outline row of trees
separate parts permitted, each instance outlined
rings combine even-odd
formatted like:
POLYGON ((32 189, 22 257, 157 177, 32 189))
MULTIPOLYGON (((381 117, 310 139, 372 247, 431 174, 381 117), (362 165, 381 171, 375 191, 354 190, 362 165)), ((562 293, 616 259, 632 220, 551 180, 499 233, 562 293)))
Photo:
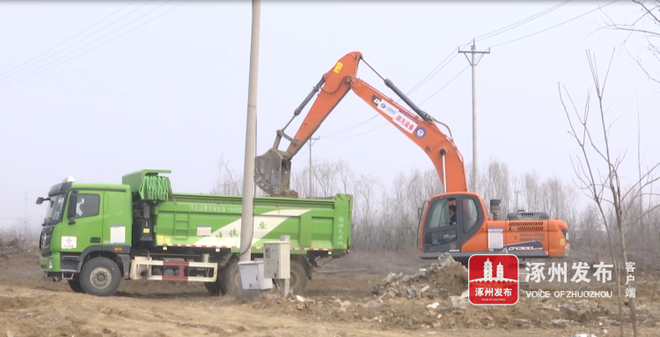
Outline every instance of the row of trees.
MULTIPOLYGON (((425 170, 417 169, 397 174, 392 183, 387 185, 377 176, 354 171, 345 160, 316 159, 313 163, 312 189, 309 188, 309 166, 294 167, 291 182, 292 188, 298 192, 301 198, 332 196, 337 193, 353 194, 354 200, 353 223, 353 244, 355 249, 364 250, 394 250, 415 249, 417 242, 418 221, 419 209, 429 197, 442 191, 442 186, 438 174, 433 168, 425 170)), ((597 244, 593 236, 586 233, 605 229, 593 215, 593 207, 578 209, 578 192, 573 183, 563 181, 556 177, 542 178, 534 171, 517 176, 512 175, 507 164, 493 159, 480 170, 480 194, 487 206, 490 199, 501 199, 503 214, 520 210, 548 212, 551 217, 557 217, 570 223, 574 236, 578 242, 597 244)), ((230 167, 227 161, 221 159, 218 179, 211 193, 238 195, 242 192, 242 176, 230 167)), ((257 189, 257 195, 264 196, 263 192, 257 189)))

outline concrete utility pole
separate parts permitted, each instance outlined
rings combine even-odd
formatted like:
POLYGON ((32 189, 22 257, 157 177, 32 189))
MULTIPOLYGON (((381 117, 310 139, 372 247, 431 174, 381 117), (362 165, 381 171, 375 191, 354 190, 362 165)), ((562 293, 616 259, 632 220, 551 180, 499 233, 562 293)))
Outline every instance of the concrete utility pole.
POLYGON ((241 227, 240 238, 240 251, 239 262, 251 261, 251 248, 253 233, 253 207, 256 146, 255 142, 256 136, 256 114, 258 75, 259 47, 260 11, 260 0, 252 0, 252 29, 250 59, 249 76, 248 99, 247 115, 246 138, 244 173, 241 227))
POLYGON ((29 193, 25 192, 25 206, 24 223, 24 227, 27 227, 27 220, 28 198, 28 194, 29 193))
POLYGON ((318 140, 321 138, 319 137, 315 138, 310 138, 309 141, 309 198, 312 198, 313 194, 313 180, 312 161, 312 150, 313 140, 318 140))
POLYGON ((478 172, 477 147, 477 126, 476 103, 476 77, 475 72, 476 66, 483 56, 483 54, 490 54, 490 48, 486 51, 477 51, 474 39, 470 51, 461 51, 459 46, 458 53, 464 53, 469 62, 472 67, 472 98, 473 132, 473 184, 474 192, 479 193, 478 189, 479 185, 478 180, 479 177, 478 172), (475 54, 481 54, 478 59, 475 60, 475 54), (471 61, 467 56, 468 53, 472 54, 471 61))

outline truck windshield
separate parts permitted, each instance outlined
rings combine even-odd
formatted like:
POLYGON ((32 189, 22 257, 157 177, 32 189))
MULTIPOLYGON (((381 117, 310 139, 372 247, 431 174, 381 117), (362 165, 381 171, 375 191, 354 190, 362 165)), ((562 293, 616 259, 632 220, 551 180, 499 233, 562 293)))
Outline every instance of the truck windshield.
POLYGON ((45 223, 54 223, 58 222, 61 218, 64 204, 65 204, 66 194, 56 195, 51 197, 50 204, 47 210, 45 218, 45 223))

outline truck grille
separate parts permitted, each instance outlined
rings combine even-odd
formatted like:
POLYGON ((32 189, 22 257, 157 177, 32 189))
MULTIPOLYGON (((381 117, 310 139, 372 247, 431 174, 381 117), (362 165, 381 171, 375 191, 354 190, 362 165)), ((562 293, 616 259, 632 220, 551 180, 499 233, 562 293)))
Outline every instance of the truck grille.
POLYGON ((50 247, 54 226, 44 226, 46 227, 42 227, 42 230, 40 235, 39 244, 39 248, 41 252, 42 256, 49 256, 51 253, 50 247))

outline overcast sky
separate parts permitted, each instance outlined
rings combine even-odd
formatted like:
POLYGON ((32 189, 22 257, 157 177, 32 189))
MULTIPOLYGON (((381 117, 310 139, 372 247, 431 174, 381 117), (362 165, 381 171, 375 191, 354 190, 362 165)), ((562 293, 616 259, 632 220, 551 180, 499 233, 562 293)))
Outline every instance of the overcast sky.
MULTIPOLYGON (((123 174, 145 168, 171 169, 175 192, 208 192, 217 178, 218 161, 223 156, 238 173, 243 171, 251 26, 251 1, 178 1, 0 2, 0 156, 0 228, 23 220, 26 193, 28 219, 36 223, 46 210, 33 202, 70 174, 79 182, 120 183, 123 174)), ((327 2, 317 1, 262 1, 258 101, 258 154, 271 147, 277 129, 282 128, 315 83, 346 53, 356 51, 407 93, 442 63, 441 70, 410 95, 423 109, 451 127, 456 142, 468 165, 472 162, 472 107, 471 76, 465 56, 456 52, 476 38, 477 50, 490 50, 476 68, 479 162, 483 167, 491 158, 507 163, 515 176, 535 169, 543 179, 553 175, 569 182, 574 176, 569 157, 580 153, 568 132, 568 123, 558 97, 558 83, 566 85, 581 109, 592 84, 585 51, 591 49, 604 73, 612 50, 616 50, 605 98, 616 151, 628 151, 624 174, 634 179, 639 115, 643 161, 656 164, 660 150, 658 92, 630 55, 652 62, 640 39, 630 38, 622 50, 627 34, 599 28, 607 22, 605 14, 620 22, 630 22, 641 14, 638 5, 622 0, 594 11, 608 1, 517 1, 505 2, 401 1, 327 2), (542 15, 504 32, 498 30, 545 11, 542 15)), ((313 154, 318 158, 345 159, 355 172, 377 174, 386 184, 398 173, 414 168, 433 169, 429 157, 392 125, 350 92, 317 131, 313 154)), ((391 96, 397 98, 363 63, 357 75, 391 96)), ((305 166, 309 155, 302 150, 293 165, 305 166)), ((292 135, 303 119, 302 115, 287 129, 292 135)))

